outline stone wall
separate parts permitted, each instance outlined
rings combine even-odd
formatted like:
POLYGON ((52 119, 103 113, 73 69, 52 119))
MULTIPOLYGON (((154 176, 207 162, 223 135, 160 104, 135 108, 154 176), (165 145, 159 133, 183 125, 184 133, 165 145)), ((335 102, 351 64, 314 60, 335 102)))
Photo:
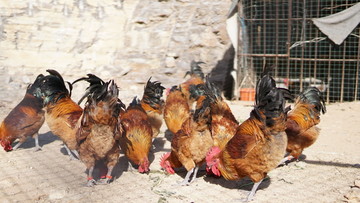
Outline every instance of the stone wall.
POLYGON ((200 60, 205 62, 204 73, 210 72, 223 58, 230 45, 225 26, 226 15, 232 0, 223 1, 217 0, 123 0, 30 0, 24 1, 2 0, 0 4, 0 79, 8 83, 11 87, 24 86, 35 78, 38 73, 45 73, 46 69, 52 68, 57 70, 70 80, 90 72, 96 74, 105 79, 113 78, 122 81, 142 84, 151 76, 167 85, 172 85, 182 81, 184 73, 189 69, 190 60, 200 60))

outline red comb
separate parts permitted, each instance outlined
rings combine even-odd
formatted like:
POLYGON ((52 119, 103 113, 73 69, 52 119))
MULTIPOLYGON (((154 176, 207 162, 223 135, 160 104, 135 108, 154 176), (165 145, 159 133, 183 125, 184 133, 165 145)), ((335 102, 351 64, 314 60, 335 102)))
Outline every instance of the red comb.
POLYGON ((211 148, 207 153, 206 158, 206 162, 212 161, 210 160, 214 157, 213 156, 221 152, 221 149, 218 147, 215 146, 211 148))
POLYGON ((166 167, 165 162, 170 155, 170 152, 168 152, 166 153, 161 156, 160 163, 161 167, 165 169, 166 167))

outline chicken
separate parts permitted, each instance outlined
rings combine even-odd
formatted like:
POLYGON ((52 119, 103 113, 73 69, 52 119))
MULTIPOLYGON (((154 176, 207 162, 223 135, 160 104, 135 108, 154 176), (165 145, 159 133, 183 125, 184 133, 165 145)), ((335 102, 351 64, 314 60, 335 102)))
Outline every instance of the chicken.
POLYGON ((221 95, 221 91, 212 83, 211 83, 207 77, 206 83, 207 89, 210 90, 208 95, 210 96, 211 100, 210 106, 211 108, 211 132, 214 142, 214 146, 218 147, 222 150, 225 146, 228 141, 235 135, 239 123, 234 116, 229 106, 223 99, 221 95))
POLYGON ((38 139, 38 132, 45 120, 43 108, 43 102, 40 89, 41 82, 44 76, 41 74, 37 76, 37 77, 33 84, 30 84, 27 88, 26 93, 24 97, 17 106, 13 109, 11 111, 0 125, 0 142, 5 151, 9 151, 17 149, 21 144, 25 142, 28 137, 32 136, 35 140, 35 150, 41 150, 38 139), (11 144, 17 139, 20 141, 12 148, 11 144))
POLYGON ((152 145, 152 129, 146 113, 142 107, 141 102, 135 97, 126 110, 120 114, 121 124, 124 131, 120 139, 120 144, 121 148, 128 159, 133 163, 139 166, 137 170, 141 173, 145 173, 149 171, 149 164, 148 156, 150 149, 152 145))
POLYGON ((76 133, 78 128, 79 119, 83 113, 83 109, 76 103, 71 99, 71 94, 72 86, 69 82, 70 90, 66 89, 65 83, 61 75, 57 71, 53 70, 46 70, 51 74, 44 77, 43 82, 41 89, 42 95, 44 99, 45 115, 45 119, 49 127, 53 134, 57 136, 64 142, 64 146, 71 160, 77 159, 78 157, 76 137, 76 133), (73 152, 76 156, 74 158, 73 152))
POLYGON ((173 86, 170 91, 166 99, 165 105, 164 108, 164 117, 165 125, 166 123, 168 129, 174 134, 179 130, 180 130, 182 125, 190 116, 190 111, 189 106, 187 100, 184 95, 177 86, 173 86))
POLYGON ((155 138, 159 134, 161 125, 162 125, 163 120, 162 113, 163 115, 164 102, 161 98, 163 94, 163 90, 165 89, 161 84, 161 83, 157 81, 151 82, 151 77, 150 77, 144 89, 144 93, 142 98, 141 101, 141 105, 142 107, 145 111, 147 115, 152 128, 152 137, 155 138))
POLYGON ((315 87, 307 87, 297 98, 293 110, 288 113, 286 126, 287 124, 286 132, 288 139, 288 143, 286 151, 291 155, 287 157, 283 161, 291 160, 293 158, 298 159, 302 153, 303 149, 308 147, 312 145, 316 140, 318 138, 320 129, 316 126, 320 121, 320 114, 326 112, 326 108, 324 99, 320 91, 315 87))
POLYGON ((119 141, 122 131, 119 118, 119 114, 124 106, 118 97, 118 88, 112 79, 106 83, 96 76, 88 73, 88 78, 80 78, 74 82, 85 80, 89 82, 90 84, 85 94, 87 97, 82 117, 80 119, 80 125, 76 134, 80 159, 85 165, 88 171, 87 182, 87 186, 91 187, 96 184, 108 184, 112 179, 112 172, 114 167, 118 162, 120 152, 119 145, 119 141), (93 172, 96 162, 101 160, 104 161, 108 170, 106 175, 96 182, 93 177, 93 172))
POLYGON ((181 92, 186 96, 184 97, 188 100, 188 104, 190 108, 191 109, 192 109, 195 102, 194 98, 191 98, 190 95, 190 88, 200 84, 204 84, 204 74, 202 71, 202 69, 199 64, 203 64, 204 62, 199 61, 199 62, 192 61, 190 67, 191 68, 189 72, 188 70, 185 75, 185 77, 190 74, 190 78, 181 84, 180 83, 180 88, 181 92))
POLYGON ((284 108, 285 100, 291 98, 289 91, 284 89, 276 88, 274 80, 267 74, 272 68, 265 68, 261 78, 257 83, 255 107, 251 112, 248 119, 238 126, 236 133, 227 143, 223 150, 216 146, 212 147, 209 151, 206 157, 207 169, 216 175, 221 175, 228 180, 237 180, 247 176, 255 183, 246 200, 247 201, 252 199, 258 186, 269 171, 278 166, 285 152, 287 141, 287 137, 285 133, 286 125, 286 114, 288 110, 284 108))
MULTIPOLYGON (((199 167, 204 163, 206 154, 209 149, 213 146, 213 140, 211 136, 210 127, 210 109, 209 98, 204 95, 197 98, 196 108, 195 112, 183 123, 180 130, 176 132, 172 140, 171 145, 171 151, 163 155, 160 163, 161 167, 171 174, 174 174, 174 169, 183 166, 188 171, 184 180, 179 185, 187 185, 194 181, 196 177, 199 167), (192 178, 190 180, 191 174, 192 178)), ((191 95, 193 93, 190 91, 191 95)))

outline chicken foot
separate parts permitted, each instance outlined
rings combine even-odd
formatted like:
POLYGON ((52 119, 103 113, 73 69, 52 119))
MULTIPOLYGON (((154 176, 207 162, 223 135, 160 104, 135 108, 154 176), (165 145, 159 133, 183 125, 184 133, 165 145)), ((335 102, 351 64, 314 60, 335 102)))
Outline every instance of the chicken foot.
POLYGON ((79 155, 77 151, 73 150, 70 150, 64 142, 64 147, 66 150, 70 158, 70 160, 78 160, 79 155), (72 153, 72 151, 76 151, 73 153, 77 155, 77 157, 75 157, 72 153))
POLYGON ((196 178, 199 168, 197 165, 194 170, 193 176, 192 177, 189 183, 191 183, 195 181, 196 179, 196 178))
POLYGON ((191 175, 194 171, 194 168, 193 168, 189 171, 188 171, 183 181, 179 183, 180 186, 184 186, 189 184, 189 179, 191 175))
POLYGON ((280 166, 285 165, 286 164, 287 166, 287 162, 289 162, 293 159, 295 158, 291 155, 289 155, 287 156, 281 160, 279 164, 277 165, 280 166))
POLYGON ((115 166, 109 166, 108 169, 108 171, 105 177, 106 178, 103 178, 98 181, 97 180, 97 184, 103 185, 108 184, 109 184, 112 178, 111 173, 112 175, 112 171, 114 167, 115 166))
POLYGON ((255 183, 254 184, 246 199, 242 199, 239 201, 246 202, 252 201, 258 187, 261 183, 263 180, 263 179, 255 183))
POLYGON ((91 187, 95 185, 96 183, 96 182, 93 178, 92 173, 93 175, 94 166, 92 166, 88 171, 88 175, 87 179, 88 181, 86 185, 86 186, 91 187))

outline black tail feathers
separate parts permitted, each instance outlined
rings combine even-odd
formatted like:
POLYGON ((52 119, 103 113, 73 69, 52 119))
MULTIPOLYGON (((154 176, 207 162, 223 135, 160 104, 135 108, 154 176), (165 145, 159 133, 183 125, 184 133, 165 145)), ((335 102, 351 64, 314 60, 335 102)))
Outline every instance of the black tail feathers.
POLYGON ((261 79, 257 83, 256 87, 255 106, 254 112, 256 117, 261 119, 260 110, 262 110, 266 117, 266 124, 270 126, 274 123, 273 118, 280 116, 282 114, 287 113, 290 109, 285 107, 285 100, 292 100, 293 96, 288 89, 281 88, 277 88, 275 80, 269 75, 270 72, 273 68, 273 66, 265 66, 263 73, 261 75, 261 79))
POLYGON ((204 79, 204 74, 200 65, 200 64, 204 64, 204 62, 200 61, 197 62, 193 60, 194 61, 191 61, 190 67, 190 71, 187 71, 184 77, 186 77, 188 75, 193 76, 197 76, 203 79, 204 79))
POLYGON ((50 102, 56 102, 62 98, 66 97, 70 97, 71 95, 72 86, 70 84, 70 89, 69 91, 66 87, 65 82, 62 77, 56 70, 48 69, 47 72, 51 74, 43 77, 41 75, 37 76, 41 78, 39 82, 41 81, 42 84, 40 84, 41 94, 44 99, 44 105, 46 105, 50 102))
POLYGON ((326 108, 325 101, 323 97, 321 92, 315 87, 308 87, 301 93, 299 95, 300 100, 304 102, 310 103, 314 105, 315 105, 315 109, 319 112, 326 113, 326 108))
POLYGON ((146 103, 150 105, 151 107, 155 109, 158 108, 158 104, 159 106, 163 102, 161 98, 163 94, 165 87, 162 86, 160 82, 157 81, 151 82, 151 77, 150 77, 145 87, 144 88, 144 94, 142 100, 146 103))
POLYGON ((140 100, 135 96, 132 101, 129 105, 131 107, 137 106, 140 105, 140 100))

